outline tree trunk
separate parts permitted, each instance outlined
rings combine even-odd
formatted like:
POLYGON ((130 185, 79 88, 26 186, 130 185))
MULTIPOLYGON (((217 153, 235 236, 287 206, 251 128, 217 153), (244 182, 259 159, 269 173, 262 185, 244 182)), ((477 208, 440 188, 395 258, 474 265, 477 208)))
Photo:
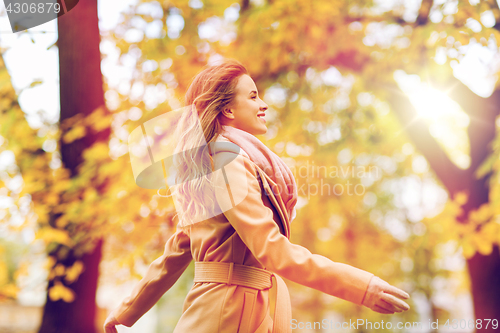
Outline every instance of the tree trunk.
MULTIPOLYGON (((60 99, 61 107, 60 122, 77 114, 89 115, 98 107, 104 106, 103 82, 100 67, 101 58, 99 49, 100 37, 98 27, 97 0, 80 1, 73 10, 58 18, 58 41, 60 68, 60 99)), ((42 322, 38 333, 96 333, 95 323, 96 313, 96 294, 99 264, 101 259, 102 240, 98 240, 92 252, 79 255, 72 250, 60 245, 49 254, 58 259, 56 265, 60 263, 67 267, 72 265, 77 259, 83 262, 84 270, 75 282, 68 284, 61 278, 61 282, 74 291, 76 296, 73 302, 68 303, 62 300, 52 301, 48 294, 44 308, 42 322), (64 250, 68 250, 66 255, 62 254, 64 250)), ((77 173, 77 167, 82 161, 82 151, 97 141, 108 141, 110 128, 98 133, 89 133, 84 137, 68 144, 60 142, 63 166, 70 170, 73 178, 77 173)), ((51 214, 50 222, 54 227, 54 221, 58 218, 57 214, 51 214)), ((47 288, 51 288, 55 281, 50 280, 47 288)))
MULTIPOLYGON (((491 143, 495 136, 495 119, 499 112, 498 105, 500 105, 500 91, 495 91, 489 98, 483 98, 475 94, 461 82, 453 78, 445 86, 454 88, 447 94, 457 102, 470 117, 470 124, 468 130, 471 149, 471 164, 468 169, 463 170, 455 166, 449 159, 430 134, 427 126, 423 121, 415 119, 417 113, 407 96, 400 92, 396 86, 390 87, 391 92, 388 100, 414 144, 426 158, 437 176, 453 198, 460 191, 466 190, 470 199, 462 206, 464 212, 456 223, 467 223, 469 213, 477 209, 483 204, 488 203, 489 195, 488 174, 479 180, 475 178, 474 173, 477 168, 488 156, 491 152, 491 143)), ((475 315, 475 319, 483 319, 482 332, 495 332, 490 322, 489 328, 485 329, 486 324, 485 319, 496 319, 500 322, 500 258, 498 246, 494 246, 491 254, 486 256, 477 253, 471 258, 467 259, 475 315)), ((435 81, 434 86, 439 86, 435 81)))

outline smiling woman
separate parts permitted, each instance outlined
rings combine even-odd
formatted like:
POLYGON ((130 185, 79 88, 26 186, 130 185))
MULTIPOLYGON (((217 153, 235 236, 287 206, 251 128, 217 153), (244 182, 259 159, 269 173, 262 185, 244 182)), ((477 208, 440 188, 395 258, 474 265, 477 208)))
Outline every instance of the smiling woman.
POLYGON ((150 265, 144 277, 107 319, 104 325, 106 333, 116 332, 116 325, 121 324, 130 327, 159 300, 181 275, 194 258, 195 262, 194 283, 183 305, 183 313, 173 332, 226 333, 248 333, 291 332, 291 305, 287 287, 281 277, 385 314, 408 310, 409 306, 399 298, 407 299, 410 295, 368 272, 343 263, 337 263, 290 242, 290 228, 296 212, 297 188, 292 172, 282 160, 254 136, 268 131, 263 117, 268 107, 260 98, 254 82, 240 62, 231 59, 206 68, 196 76, 186 95, 187 110, 180 119, 178 125, 176 165, 178 169, 176 185, 172 192, 178 203, 176 207, 179 219, 177 230, 166 243, 164 254, 150 265), (269 288, 276 286, 274 318, 270 316, 269 288))

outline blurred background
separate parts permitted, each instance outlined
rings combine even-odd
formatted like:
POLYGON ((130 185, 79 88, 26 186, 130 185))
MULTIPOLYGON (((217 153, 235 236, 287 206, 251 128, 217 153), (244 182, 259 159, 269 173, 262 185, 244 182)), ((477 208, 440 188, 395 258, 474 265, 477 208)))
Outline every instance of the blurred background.
MULTIPOLYGON (((329 329, 340 332, 454 332, 495 331, 493 323, 500 321, 500 193, 499 164, 500 92, 498 88, 500 19, 499 3, 495 1, 410 0, 348 1, 270 0, 179 0, 167 1, 113 0, 81 0, 75 7, 57 19, 18 33, 12 33, 4 6, 0 22, 0 333, 86 333, 101 332, 106 315, 126 297, 154 259, 162 255, 165 242, 175 230, 175 209, 171 199, 158 196, 156 191, 137 187, 132 172, 127 142, 129 133, 145 121, 182 106, 184 94, 192 79, 204 66, 232 57, 247 67, 269 109, 266 113, 268 132, 258 138, 285 160, 294 172, 299 189, 298 214, 292 225, 291 241, 338 262, 346 263, 373 273, 410 294, 410 312, 387 316, 288 281, 294 317, 298 322, 358 320, 392 323, 392 328, 329 329), (439 327, 427 326, 438 319, 439 327)), ((183 301, 192 284, 193 262, 181 278, 131 329, 119 325, 118 332, 171 332, 181 314, 183 301)), ((319 329, 296 328, 295 332, 315 332, 319 329)))

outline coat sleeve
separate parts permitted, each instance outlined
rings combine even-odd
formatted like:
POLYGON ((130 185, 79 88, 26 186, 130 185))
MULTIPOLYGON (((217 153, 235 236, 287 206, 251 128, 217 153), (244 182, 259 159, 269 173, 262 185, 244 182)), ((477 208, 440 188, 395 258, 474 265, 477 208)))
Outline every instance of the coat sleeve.
POLYGON ((187 268, 192 259, 190 248, 190 241, 189 237, 182 229, 178 229, 168 240, 165 246, 163 255, 152 262, 143 278, 135 285, 130 295, 124 299, 118 307, 113 310, 113 314, 120 324, 130 327, 141 317, 154 306, 166 291, 169 290, 187 268))
POLYGON ((335 262, 321 255, 313 254, 304 247, 292 243, 281 233, 277 224, 274 220, 272 210, 264 204, 255 166, 244 158, 232 158, 221 153, 216 160, 219 165, 224 165, 224 177, 218 177, 217 183, 220 189, 227 185, 228 191, 233 199, 228 201, 228 195, 222 191, 216 193, 217 199, 224 208, 224 214, 248 248, 260 263, 269 270, 289 280, 321 291, 333 296, 361 305, 370 280, 374 274, 343 263, 335 262))

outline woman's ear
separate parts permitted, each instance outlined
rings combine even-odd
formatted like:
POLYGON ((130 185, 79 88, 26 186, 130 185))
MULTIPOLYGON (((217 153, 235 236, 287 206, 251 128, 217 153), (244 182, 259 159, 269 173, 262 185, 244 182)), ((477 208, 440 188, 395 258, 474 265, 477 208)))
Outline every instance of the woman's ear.
POLYGON ((221 113, 222 113, 222 115, 232 120, 235 118, 233 110, 229 108, 224 108, 221 113))

